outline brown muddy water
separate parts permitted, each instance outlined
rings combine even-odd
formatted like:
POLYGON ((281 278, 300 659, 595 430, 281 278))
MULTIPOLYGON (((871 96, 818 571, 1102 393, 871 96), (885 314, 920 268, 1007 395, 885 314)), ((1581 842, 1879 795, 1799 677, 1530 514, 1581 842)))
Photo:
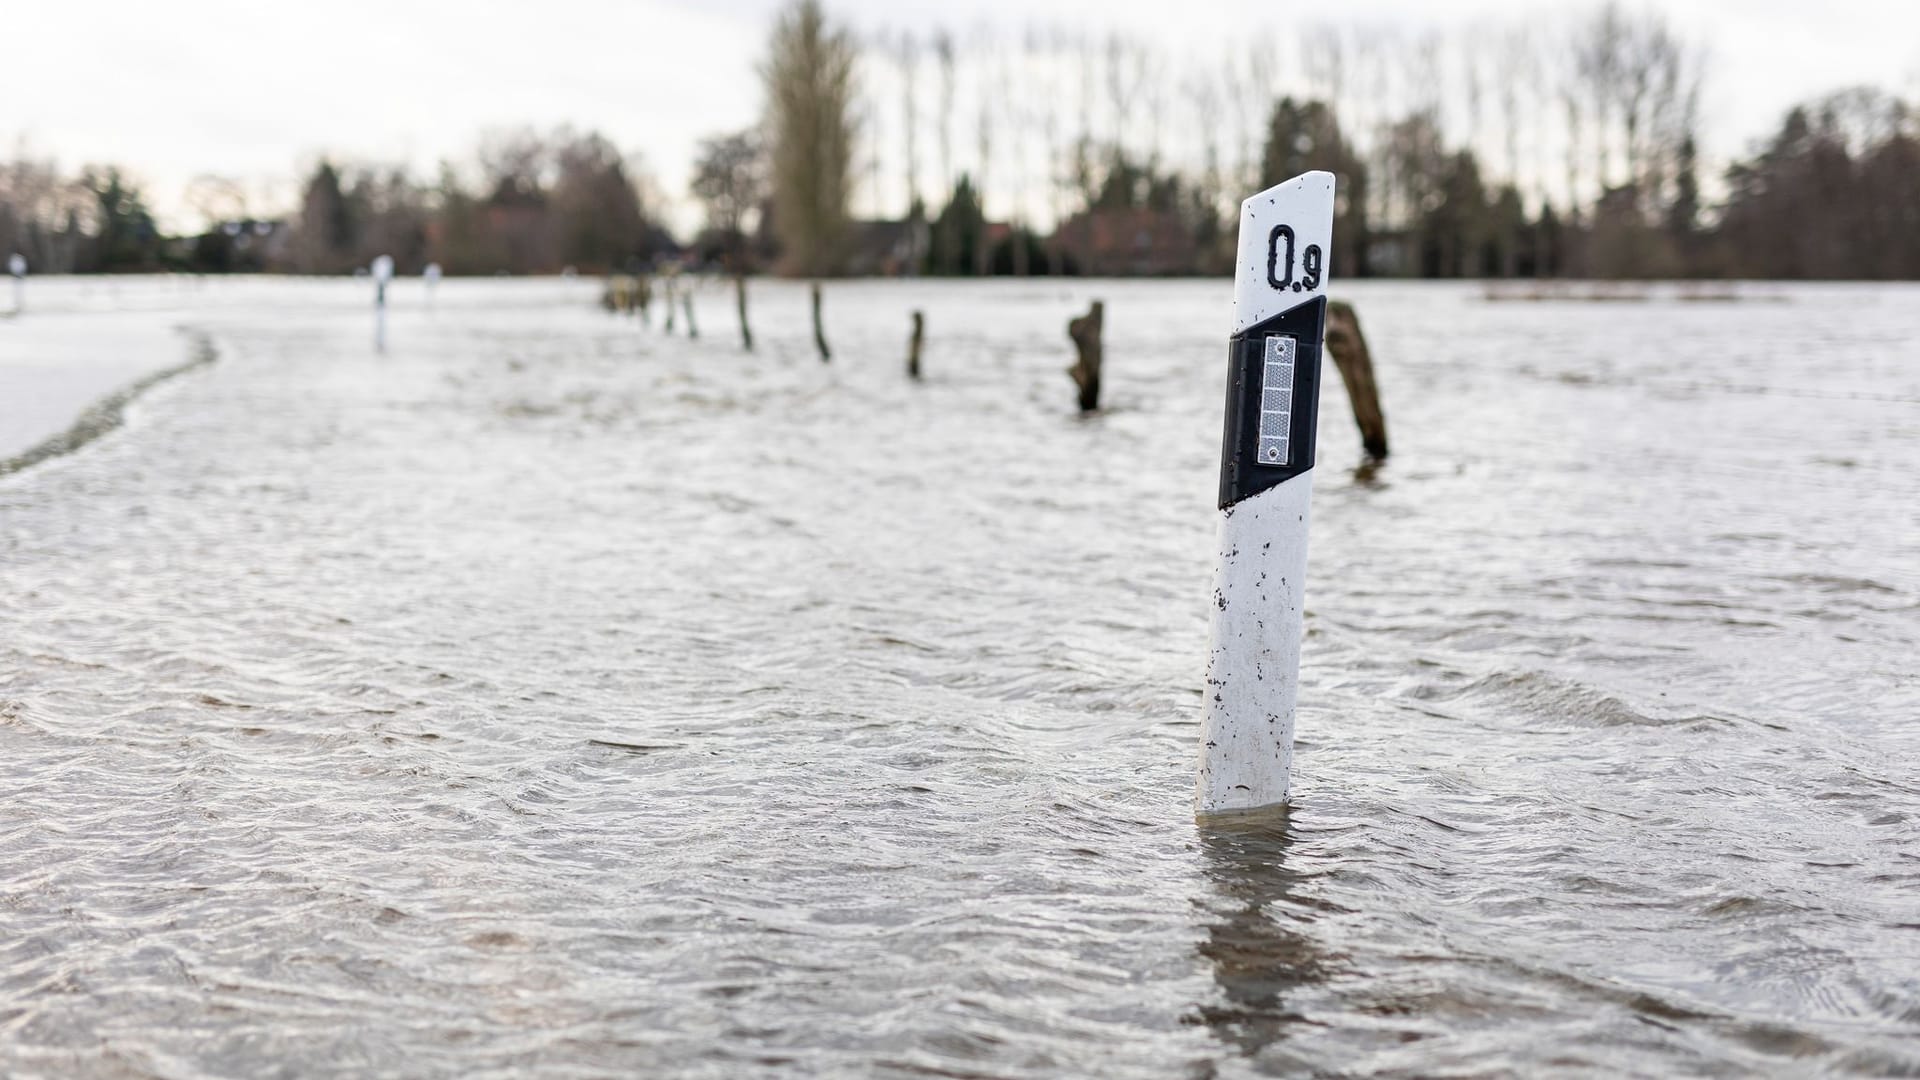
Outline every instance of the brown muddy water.
POLYGON ((1396 458, 1367 477, 1336 379, 1323 406, 1295 799, 1290 813, 1201 827, 1189 804, 1206 629, 1229 288, 1224 282, 829 286, 830 367, 812 358, 801 290, 756 286, 757 355, 738 351, 725 292, 702 294, 698 342, 599 313, 592 283, 446 283, 432 310, 403 282, 387 355, 376 356, 361 284, 131 284, 109 296, 41 281, 35 311, 0 333, 85 334, 127 308, 173 311, 218 357, 148 391, 109 435, 0 479, 0 1073, 11 1077, 522 1076, 1229 1077, 1263 1075, 1920 1075, 1920 288, 1749 286, 1743 303, 1489 303, 1478 286, 1347 286, 1375 346, 1396 458), (1074 416, 1064 323, 1096 295, 1108 301, 1108 413, 1074 416), (928 315, 927 382, 900 377, 911 307, 928 315))

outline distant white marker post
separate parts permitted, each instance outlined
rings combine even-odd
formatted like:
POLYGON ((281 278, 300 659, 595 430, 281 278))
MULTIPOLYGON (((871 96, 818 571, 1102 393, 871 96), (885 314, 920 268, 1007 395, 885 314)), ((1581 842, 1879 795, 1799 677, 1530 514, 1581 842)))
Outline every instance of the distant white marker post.
POLYGON ((27 272, 27 263, 23 255, 16 252, 10 255, 8 262, 8 271, 13 280, 13 313, 19 315, 24 309, 24 283, 27 272))
POLYGON ((376 328, 375 341, 377 350, 384 353, 386 346, 387 289, 393 277, 394 265, 390 256, 382 254, 374 259, 371 266, 371 273, 376 285, 376 328))
POLYGON ((432 306, 437 287, 442 277, 442 269, 437 262, 429 262, 423 271, 427 305, 432 306))
POLYGON ((1219 557, 1211 600, 1211 629, 1196 797, 1196 812, 1210 814, 1281 804, 1288 800, 1302 637, 1309 515, 1335 181, 1328 172, 1309 172, 1247 199, 1241 205, 1220 493, 1219 557))

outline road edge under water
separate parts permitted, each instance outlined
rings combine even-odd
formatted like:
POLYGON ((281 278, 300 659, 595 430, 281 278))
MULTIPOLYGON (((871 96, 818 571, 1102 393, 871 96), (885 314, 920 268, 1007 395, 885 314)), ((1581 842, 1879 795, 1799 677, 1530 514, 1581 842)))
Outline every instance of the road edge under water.
POLYGON ((82 412, 66 430, 50 437, 14 456, 0 459, 0 478, 11 476, 48 460, 75 452, 123 425, 125 409, 147 391, 171 379, 213 363, 219 357, 210 332, 200 328, 184 326, 178 329, 189 338, 189 356, 186 361, 149 374, 97 401, 82 412))

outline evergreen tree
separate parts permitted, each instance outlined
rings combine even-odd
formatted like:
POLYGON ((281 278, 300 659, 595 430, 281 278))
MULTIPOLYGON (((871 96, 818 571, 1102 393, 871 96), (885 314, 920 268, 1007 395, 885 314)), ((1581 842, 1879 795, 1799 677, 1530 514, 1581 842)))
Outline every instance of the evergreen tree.
POLYGON ((357 233, 338 173, 331 163, 323 160, 307 183, 303 195, 295 239, 296 257, 299 270, 310 273, 339 273, 351 268, 357 233))
POLYGON ((142 194, 116 166, 98 170, 86 170, 81 181, 96 201, 99 222, 92 269, 109 272, 154 270, 160 266, 160 234, 142 194))
POLYGON ((1283 97, 1275 106, 1269 119, 1261 166, 1261 188, 1268 187, 1307 171, 1322 170, 1336 174, 1336 205, 1331 262, 1335 272, 1349 277, 1366 276, 1367 225, 1366 212, 1368 175, 1365 164, 1343 136, 1333 109, 1319 101, 1296 102, 1292 97, 1283 97))
POLYGON ((968 174, 962 173, 947 205, 933 221, 930 232, 926 272, 932 275, 961 276, 972 274, 986 241, 984 213, 968 174))

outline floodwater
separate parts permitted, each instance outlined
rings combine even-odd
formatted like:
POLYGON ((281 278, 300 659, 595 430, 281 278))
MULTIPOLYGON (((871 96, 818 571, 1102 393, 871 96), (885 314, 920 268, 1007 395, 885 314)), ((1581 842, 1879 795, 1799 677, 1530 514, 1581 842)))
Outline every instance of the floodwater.
POLYGON ((737 348, 727 292, 702 293, 698 342, 598 312, 592 282, 445 283, 432 310, 402 282, 387 355, 374 353, 364 284, 218 282, 86 302, 174 310, 218 358, 149 390, 104 438, 0 480, 0 1064, 8 1077, 320 1075, 1102 1077, 1920 1074, 1920 288, 1746 286, 1746 302, 1487 303, 1478 287, 1348 285, 1375 350, 1396 456, 1369 476, 1336 378, 1323 405, 1294 805, 1289 812, 1197 825, 1189 801, 1204 659, 1229 290, 1222 282, 828 286, 832 366, 812 357, 801 289, 756 284, 757 354, 737 348), (1095 295, 1108 301, 1108 412, 1074 416, 1064 322, 1095 295), (910 308, 927 311, 926 382, 901 377, 910 308))

